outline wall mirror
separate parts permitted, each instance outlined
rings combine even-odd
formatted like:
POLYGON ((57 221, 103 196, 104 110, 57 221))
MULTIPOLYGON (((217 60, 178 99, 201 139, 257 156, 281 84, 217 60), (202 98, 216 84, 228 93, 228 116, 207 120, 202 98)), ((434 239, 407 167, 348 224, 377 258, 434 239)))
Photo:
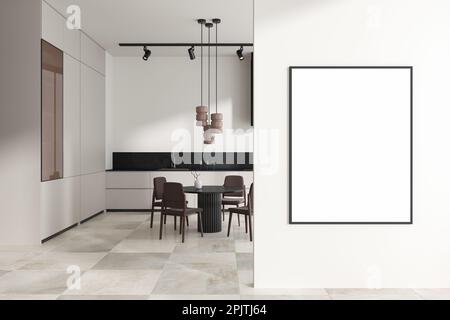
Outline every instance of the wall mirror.
POLYGON ((290 213, 289 220, 291 224, 411 224, 413 215, 412 202, 412 171, 413 67, 290 67, 290 213))
POLYGON ((63 178, 63 52, 44 40, 41 40, 41 84, 42 82, 41 91, 41 181, 44 182, 63 178))

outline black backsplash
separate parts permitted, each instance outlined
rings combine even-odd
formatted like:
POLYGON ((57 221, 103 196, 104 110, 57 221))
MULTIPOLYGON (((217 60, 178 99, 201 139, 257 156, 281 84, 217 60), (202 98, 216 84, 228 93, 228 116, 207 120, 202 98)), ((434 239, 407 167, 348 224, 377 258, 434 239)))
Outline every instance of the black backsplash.
POLYGON ((253 153, 183 153, 175 154, 173 158, 171 153, 124 153, 113 153, 113 171, 152 171, 175 170, 198 171, 253 171, 253 153), (179 159, 181 163, 174 163, 171 159, 179 159))

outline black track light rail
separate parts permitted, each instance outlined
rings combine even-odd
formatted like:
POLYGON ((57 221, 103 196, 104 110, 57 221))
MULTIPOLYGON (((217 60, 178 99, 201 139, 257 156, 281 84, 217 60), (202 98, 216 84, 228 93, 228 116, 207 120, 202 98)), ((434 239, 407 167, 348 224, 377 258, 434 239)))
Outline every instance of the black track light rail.
MULTIPOLYGON (((143 46, 152 47, 192 47, 192 46, 196 47, 200 47, 203 45, 200 43, 119 43, 120 48, 121 47, 145 47, 143 46)), ((217 46, 222 47, 253 47, 253 43, 218 43, 217 46)), ((206 47, 210 46, 215 48, 216 44, 214 43, 209 44, 204 42, 203 46, 206 47)))

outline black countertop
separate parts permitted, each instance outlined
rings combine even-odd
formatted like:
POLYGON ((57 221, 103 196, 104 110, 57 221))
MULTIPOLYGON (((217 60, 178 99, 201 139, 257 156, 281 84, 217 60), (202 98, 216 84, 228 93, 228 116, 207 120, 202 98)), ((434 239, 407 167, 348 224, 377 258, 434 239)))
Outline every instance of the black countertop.
POLYGON ((227 153, 222 152, 214 153, 170 153, 166 152, 162 153, 155 153, 149 152, 143 153, 127 152, 115 153, 113 155, 113 169, 109 171, 117 172, 124 171, 164 171, 185 172, 194 171, 204 172, 211 171, 253 171, 253 153, 245 153, 241 152, 227 153), (173 159, 176 159, 182 163, 174 163, 173 159))
POLYGON ((254 170, 252 169, 210 169, 212 168, 196 170, 182 169, 175 169, 167 168, 169 169, 164 169, 144 170, 146 169, 140 170, 128 170, 130 169, 125 170, 121 170, 110 169, 105 171, 108 172, 190 172, 194 171, 199 172, 235 172, 233 171, 240 172, 238 171, 247 172, 251 172, 254 170))

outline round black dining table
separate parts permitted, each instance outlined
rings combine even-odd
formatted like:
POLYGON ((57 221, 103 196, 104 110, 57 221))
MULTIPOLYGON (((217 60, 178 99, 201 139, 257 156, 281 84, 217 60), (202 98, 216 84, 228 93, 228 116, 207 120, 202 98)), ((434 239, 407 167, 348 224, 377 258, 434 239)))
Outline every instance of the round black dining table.
POLYGON ((184 193, 197 194, 198 196, 198 208, 203 209, 202 217, 203 227, 203 233, 216 233, 222 231, 222 224, 221 209, 222 194, 232 192, 236 192, 243 191, 243 188, 237 187, 211 186, 204 186, 200 189, 196 189, 196 188, 192 186, 184 187, 184 193))

